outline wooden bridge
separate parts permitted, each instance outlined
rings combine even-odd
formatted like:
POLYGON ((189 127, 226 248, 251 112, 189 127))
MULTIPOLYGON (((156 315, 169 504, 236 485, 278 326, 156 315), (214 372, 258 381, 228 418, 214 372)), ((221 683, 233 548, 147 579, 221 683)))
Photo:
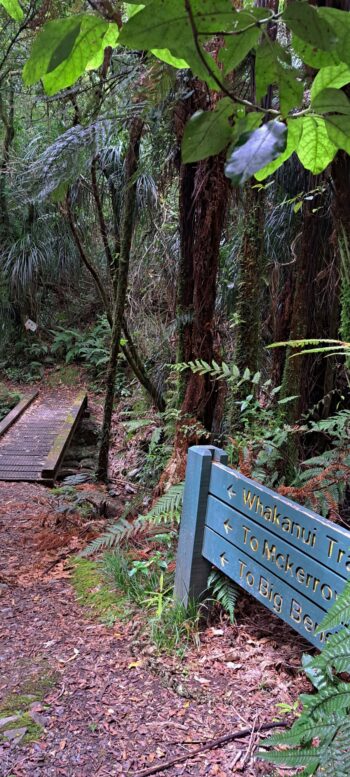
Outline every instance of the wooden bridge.
POLYGON ((0 423, 0 481, 28 481, 41 482, 47 485, 53 485, 65 452, 70 442, 87 404, 87 397, 85 393, 81 393, 73 400, 58 401, 57 398, 40 398, 37 391, 22 400, 0 423))

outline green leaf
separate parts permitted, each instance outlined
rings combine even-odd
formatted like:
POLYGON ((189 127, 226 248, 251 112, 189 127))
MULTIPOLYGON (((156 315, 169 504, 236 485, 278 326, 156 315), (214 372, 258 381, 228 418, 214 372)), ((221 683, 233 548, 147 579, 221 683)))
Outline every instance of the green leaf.
POLYGON ((297 80, 297 72, 294 68, 287 69, 280 66, 278 70, 278 81, 280 101, 280 107, 282 115, 286 116, 292 108, 298 107, 302 102, 304 91, 304 86, 302 82, 297 80))
POLYGON ((325 120, 318 116, 306 116, 302 118, 302 133, 297 147, 296 152, 303 166, 315 175, 323 171, 333 159, 336 153, 337 149, 328 134, 325 120))
POLYGON ((338 39, 334 52, 341 61, 350 64, 350 20, 348 11, 342 11, 335 8, 326 8, 320 8, 318 12, 320 18, 327 21, 331 26, 338 39))
POLYGON ((330 610, 326 615, 319 626, 317 628, 315 633, 319 633, 336 627, 342 624, 346 625, 350 624, 350 581, 348 581, 344 589, 335 602, 330 610))
POLYGON ((232 180, 235 185, 241 185, 259 170, 267 164, 275 159, 285 150, 287 135, 287 128, 285 124, 276 120, 272 120, 252 132, 248 137, 243 136, 241 145, 235 147, 225 167, 225 174, 232 180))
MULTIPOLYGON (((225 76, 230 71, 237 67, 247 55, 257 42, 261 33, 258 28, 254 27, 236 36, 226 37, 225 40, 225 47, 220 50, 219 57, 219 61, 223 63, 225 76)), ((249 18, 247 13, 247 24, 249 24, 249 18)))
POLYGON ((46 72, 49 73, 53 71, 65 60, 70 56, 74 47, 77 38, 80 32, 81 24, 81 20, 77 19, 74 25, 69 29, 67 31, 53 51, 49 62, 47 66, 46 72))
POLYGON ((339 148, 344 150, 348 153, 350 153, 350 116, 340 116, 334 115, 332 116, 327 116, 326 121, 326 127, 330 140, 339 148))
POLYGON ((305 2, 301 2, 298 0, 289 4, 283 14, 283 19, 291 31, 304 41, 321 49, 327 51, 334 49, 338 41, 337 36, 327 18, 322 18, 317 9, 305 2))
POLYGON ((317 94, 315 98, 312 102, 312 106, 314 110, 321 114, 328 113, 337 113, 350 115, 350 101, 344 92, 338 89, 328 88, 317 94))
POLYGON ((265 179, 276 171, 293 153, 297 148, 302 129, 302 120, 299 118, 295 119, 287 119, 287 127, 288 131, 287 140, 285 151, 281 154, 273 161, 264 167, 255 174, 255 178, 260 181, 265 179))
POLYGON ((42 79, 46 93, 52 95, 61 89, 71 85, 80 77, 93 58, 104 49, 104 37, 111 26, 115 29, 117 25, 111 25, 103 19, 92 14, 81 14, 76 16, 52 21, 45 24, 42 30, 34 41, 29 59, 26 64, 23 71, 23 78, 26 85, 31 85, 40 79, 42 79))
POLYGON ((340 63, 342 64, 322 68, 314 79, 311 89, 311 99, 314 100, 317 95, 322 91, 329 88, 338 88, 342 87, 350 82, 350 69, 346 64, 340 63))
POLYGON ((276 65, 277 61, 277 55, 275 47, 277 44, 264 40, 257 48, 255 60, 255 81, 256 99, 259 100, 263 98, 266 93, 269 86, 277 81, 277 69, 276 65))
POLYGON ((10 17, 16 21, 20 21, 23 19, 24 15, 23 11, 18 1, 19 0, 0 0, 0 4, 5 8, 10 17))
MULTIPOLYGON (((123 28, 120 34, 120 43, 134 49, 145 49, 150 50, 167 48, 174 57, 184 60, 194 72, 214 89, 219 89, 215 81, 209 74, 194 46, 192 29, 183 0, 153 0, 147 7, 130 18, 123 28)), ((232 11, 230 0, 192 0, 191 6, 195 22, 201 33, 201 42, 211 37, 213 32, 229 29, 232 19, 232 11)), ((202 55, 218 79, 222 76, 215 61, 203 48, 202 55)))
MULTIPOLYGON (((193 35, 187 12, 183 0, 153 0, 148 6, 131 17, 121 30, 120 42, 129 47, 139 49, 168 48, 172 53, 175 47, 178 51, 182 47, 184 52, 189 43, 193 47, 193 35)), ((192 0, 191 7, 196 25, 204 35, 208 35, 219 30, 226 30, 232 22, 232 10, 229 0, 192 0)))
POLYGON ((188 69, 189 65, 187 61, 181 58, 173 56, 168 49, 152 49, 151 52, 154 56, 172 66, 178 69, 188 69))
POLYGON ((285 116, 293 108, 297 107, 303 98, 304 86, 297 78, 299 72, 294 68, 290 66, 290 58, 288 53, 277 41, 273 42, 266 40, 257 47, 255 62, 255 76, 256 98, 260 99, 264 97, 270 85, 277 83, 279 88, 281 113, 285 116))
POLYGON ((186 125, 182 143, 182 162, 188 163, 197 161, 219 153, 227 146, 230 141, 232 133, 232 129, 228 121, 229 116, 233 114, 235 107, 230 98, 223 98, 216 106, 214 111, 200 111, 196 112, 186 125))
POLYGON ((119 31, 116 24, 110 24, 103 38, 101 48, 96 54, 95 56, 90 59, 85 68, 87 71, 96 69, 100 67, 103 63, 104 57, 104 52, 107 47, 115 47, 117 43, 119 35, 119 31))
POLYGON ((321 49, 314 45, 310 45, 293 33, 292 42, 293 49, 299 58, 306 64, 316 69, 338 64, 340 61, 336 50, 334 49, 327 51, 321 49))

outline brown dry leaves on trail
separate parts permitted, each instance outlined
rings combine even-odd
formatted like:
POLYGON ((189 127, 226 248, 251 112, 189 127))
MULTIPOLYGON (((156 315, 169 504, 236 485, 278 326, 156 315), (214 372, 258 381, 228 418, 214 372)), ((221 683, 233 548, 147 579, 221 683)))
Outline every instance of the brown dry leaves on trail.
MULTIPOLYGON (((0 742, 0 777, 98 777, 129 776, 160 762, 188 753, 206 741, 245 727, 270 722, 276 715, 278 702, 293 703, 298 693, 308 687, 298 671, 301 653, 307 646, 296 634, 256 603, 242 596, 238 609, 238 625, 232 626, 224 621, 203 631, 199 650, 192 647, 181 661, 177 656, 159 655, 133 620, 121 621, 108 628, 89 618, 79 605, 69 582, 69 570, 65 563, 71 552, 79 550, 86 541, 80 524, 58 522, 51 493, 38 485, 1 483, 0 488, 0 529, 2 550, 0 564, 0 631, 1 653, 0 707, 9 692, 18 691, 33 664, 48 667, 57 679, 43 703, 46 731, 38 740, 18 747, 0 742)), ((255 735, 206 752, 159 773, 163 777, 190 775, 194 777, 227 777, 241 774, 252 777, 274 773, 272 767, 254 759, 254 747, 259 737, 255 735)))

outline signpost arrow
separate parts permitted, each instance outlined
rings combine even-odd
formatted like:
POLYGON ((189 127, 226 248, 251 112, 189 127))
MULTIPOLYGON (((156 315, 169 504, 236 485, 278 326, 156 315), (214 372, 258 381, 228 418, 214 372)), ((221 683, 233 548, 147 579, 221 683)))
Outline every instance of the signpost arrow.
POLYGON ((227 489, 228 495, 230 499, 231 499, 236 496, 236 492, 233 489, 232 483, 227 489))
POLYGON ((225 552, 220 555, 220 562, 222 567, 225 568, 225 564, 228 564, 229 562, 226 556, 225 552))
POLYGON ((230 523, 230 521, 228 518, 224 523, 224 529, 226 534, 229 534, 230 531, 233 531, 233 529, 230 523))

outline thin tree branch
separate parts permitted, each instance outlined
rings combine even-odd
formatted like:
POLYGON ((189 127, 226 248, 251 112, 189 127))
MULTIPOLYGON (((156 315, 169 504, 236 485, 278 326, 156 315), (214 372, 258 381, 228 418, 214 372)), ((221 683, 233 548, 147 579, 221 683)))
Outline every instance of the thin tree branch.
POLYGON ((72 212, 69 194, 66 195, 66 211, 71 231, 82 261, 85 266, 93 278, 101 298, 106 312, 108 322, 112 327, 112 316, 109 301, 106 294, 100 277, 96 269, 87 256, 81 242, 72 212))
MULTIPOLYGON (((199 754, 214 748, 220 747, 225 744, 234 740, 250 736, 255 729, 250 728, 246 728, 207 742, 194 750, 184 755, 175 758, 152 767, 133 774, 129 777, 149 777, 159 772, 164 771, 179 763, 183 763, 199 754)), ((259 731, 266 731, 271 729, 280 727, 284 728, 288 725, 287 722, 274 722, 270 723, 264 724, 259 728, 259 731)))

